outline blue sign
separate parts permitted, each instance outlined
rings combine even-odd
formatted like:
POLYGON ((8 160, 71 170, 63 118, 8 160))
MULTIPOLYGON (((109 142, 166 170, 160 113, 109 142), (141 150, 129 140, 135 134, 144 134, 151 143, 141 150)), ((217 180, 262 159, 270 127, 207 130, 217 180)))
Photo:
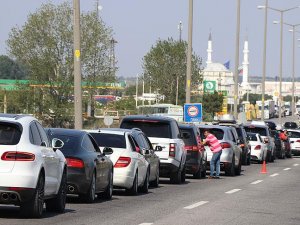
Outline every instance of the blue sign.
POLYGON ((185 104, 184 107, 184 121, 187 122, 202 122, 202 104, 200 103, 191 103, 189 104, 185 104))

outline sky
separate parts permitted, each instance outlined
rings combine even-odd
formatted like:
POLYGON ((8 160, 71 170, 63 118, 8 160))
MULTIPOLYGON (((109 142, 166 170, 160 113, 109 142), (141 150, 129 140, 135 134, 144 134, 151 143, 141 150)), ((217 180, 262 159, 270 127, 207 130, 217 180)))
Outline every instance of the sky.
MULTIPOLYGON (((106 25, 112 28, 115 40, 118 42, 115 48, 118 69, 117 76, 132 77, 142 73, 142 59, 154 44, 160 39, 164 40, 170 37, 179 39, 178 25, 181 20, 183 25, 182 38, 187 41, 188 36, 188 22, 189 0, 98 0, 102 8, 100 15, 106 25)), ((226 63, 230 59, 230 69, 234 71, 236 23, 236 12, 237 0, 194 0, 193 21, 193 51, 203 59, 203 66, 205 68, 207 43, 209 32, 212 31, 213 51, 212 62, 226 63)), ((262 72, 264 17, 264 10, 257 9, 257 5, 264 5, 265 0, 241 0, 240 52, 240 66, 243 58, 242 52, 244 39, 248 38, 250 54, 249 56, 250 66, 249 70, 250 76, 261 76, 262 72)), ((0 54, 7 54, 6 45, 10 30, 15 26, 21 27, 26 21, 29 13, 33 13, 43 3, 50 2, 47 0, 1 0, 2 4, 0 10, 0 54)), ((273 24, 273 20, 280 20, 280 14, 269 9, 268 20, 267 59, 267 76, 274 77, 279 75, 280 43, 280 25, 273 24)), ((283 77, 290 77, 292 72, 292 35, 288 26, 284 26, 283 33, 283 77)), ((285 9, 300 5, 300 0, 269 0, 269 6, 274 8, 285 9)), ((291 24, 300 24, 300 8, 284 13, 284 22, 291 24)), ((81 0, 81 11, 95 10, 96 0, 81 0)), ((300 54, 299 40, 296 44, 296 77, 300 77, 300 54)), ((56 4, 62 3, 64 0, 51 0, 56 4)), ((296 38, 300 39, 300 33, 296 33, 296 38)))

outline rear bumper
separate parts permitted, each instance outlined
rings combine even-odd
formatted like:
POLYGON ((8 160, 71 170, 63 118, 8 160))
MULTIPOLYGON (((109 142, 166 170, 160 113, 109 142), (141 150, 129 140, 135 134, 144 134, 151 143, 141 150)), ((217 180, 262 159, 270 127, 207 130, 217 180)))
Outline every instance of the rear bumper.
POLYGON ((291 153, 294 155, 299 156, 300 154, 300 149, 291 149, 291 153))
POLYGON ((0 204, 11 204, 18 205, 23 202, 26 202, 32 199, 35 192, 35 189, 31 188, 19 188, 19 190, 14 190, 14 191, 7 187, 0 187, 0 204))
POLYGON ((160 176, 163 177, 170 177, 171 174, 178 171, 180 167, 180 164, 177 160, 175 164, 171 163, 167 161, 168 162, 164 162, 164 160, 161 160, 159 170, 160 168, 160 176))
POLYGON ((86 194, 88 191, 90 186, 91 180, 86 177, 85 171, 80 169, 81 170, 69 168, 68 167, 67 184, 68 185, 67 192, 69 194, 86 194))
POLYGON ((201 167, 200 163, 200 159, 196 158, 193 158, 186 161, 186 173, 193 174, 199 171, 200 165, 201 167))

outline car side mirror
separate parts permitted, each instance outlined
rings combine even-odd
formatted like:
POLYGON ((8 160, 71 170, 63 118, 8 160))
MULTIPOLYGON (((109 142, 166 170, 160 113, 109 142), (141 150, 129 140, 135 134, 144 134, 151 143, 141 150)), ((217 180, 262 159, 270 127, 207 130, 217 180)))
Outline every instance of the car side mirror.
POLYGON ((155 149, 155 151, 162 151, 163 150, 162 146, 156 146, 155 149))
POLYGON ((111 155, 113 153, 113 149, 109 147, 104 147, 103 152, 104 155, 111 155))
POLYGON ((64 142, 61 140, 57 138, 53 138, 52 141, 52 146, 54 150, 56 150, 62 148, 64 146, 64 142))

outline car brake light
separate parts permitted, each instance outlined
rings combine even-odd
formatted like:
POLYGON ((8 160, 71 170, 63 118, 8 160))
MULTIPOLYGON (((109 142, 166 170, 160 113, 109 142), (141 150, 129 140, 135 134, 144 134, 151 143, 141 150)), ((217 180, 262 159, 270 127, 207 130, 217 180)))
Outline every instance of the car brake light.
POLYGON ((261 150, 261 145, 257 145, 254 149, 255 150, 261 150))
POLYGON ((176 144, 174 143, 170 143, 169 150, 169 156, 171 157, 175 157, 176 148, 176 144))
POLYGON ((120 156, 118 160, 114 166, 115 168, 119 168, 126 167, 130 164, 131 160, 131 159, 130 157, 126 157, 120 156))
POLYGON ((300 140, 295 141, 299 143, 300 143, 300 140))
POLYGON ((227 148, 231 148, 231 147, 230 143, 226 142, 222 142, 221 145, 222 149, 227 148))
POLYGON ((84 162, 80 159, 70 158, 66 158, 67 164, 68 167, 77 168, 84 168, 84 162))
POLYGON ((190 151, 199 151, 198 146, 185 146, 185 150, 190 151))
POLYGON ((25 152, 10 151, 8 152, 3 153, 2 157, 1 155, 1 160, 6 161, 34 161, 35 159, 35 155, 31 153, 25 152))

